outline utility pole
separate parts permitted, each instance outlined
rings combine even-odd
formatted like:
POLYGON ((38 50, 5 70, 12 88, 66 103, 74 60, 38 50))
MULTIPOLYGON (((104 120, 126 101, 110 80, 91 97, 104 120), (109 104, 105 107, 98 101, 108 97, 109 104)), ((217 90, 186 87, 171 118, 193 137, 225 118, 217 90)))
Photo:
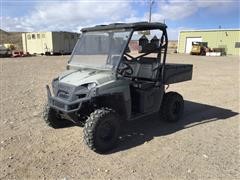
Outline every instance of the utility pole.
MULTIPOLYGON (((151 22, 152 9, 153 3, 154 5, 154 0, 145 0, 146 4, 149 5, 149 20, 147 21, 151 22)), ((139 31, 139 34, 148 35, 150 35, 150 30, 147 30, 143 31, 139 31)))
POLYGON ((153 3, 154 5, 154 0, 150 0, 148 1, 149 5, 149 22, 151 22, 152 9, 153 3))

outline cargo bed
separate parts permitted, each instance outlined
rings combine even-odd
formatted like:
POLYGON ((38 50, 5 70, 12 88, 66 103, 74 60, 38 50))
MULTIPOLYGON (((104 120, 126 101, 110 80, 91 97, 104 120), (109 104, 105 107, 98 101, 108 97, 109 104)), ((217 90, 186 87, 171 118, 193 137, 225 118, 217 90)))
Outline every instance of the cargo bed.
POLYGON ((164 83, 166 85, 180 82, 187 81, 192 79, 193 65, 189 64, 174 64, 166 63, 165 66, 164 83))

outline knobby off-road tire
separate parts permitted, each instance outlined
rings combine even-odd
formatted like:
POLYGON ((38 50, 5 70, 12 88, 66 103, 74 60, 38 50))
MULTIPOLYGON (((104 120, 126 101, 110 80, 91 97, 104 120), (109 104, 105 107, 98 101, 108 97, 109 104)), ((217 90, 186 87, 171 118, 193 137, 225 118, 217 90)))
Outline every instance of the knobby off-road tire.
POLYGON ((169 92, 164 95, 162 103, 160 113, 161 111, 161 115, 164 121, 171 122, 176 122, 180 119, 183 114, 184 106, 184 102, 183 97, 179 94, 175 92, 169 92))
POLYGON ((55 129, 60 128, 62 128, 67 126, 71 123, 66 120, 61 118, 59 114, 53 109, 46 104, 44 105, 43 114, 43 118, 46 124, 51 127, 55 129))
POLYGON ((115 146, 118 139, 119 132, 120 128, 119 117, 112 109, 106 108, 96 109, 93 113, 91 113, 89 117, 86 121, 85 126, 83 130, 84 134, 84 140, 87 146, 92 150, 98 153, 105 153, 110 150, 115 146))

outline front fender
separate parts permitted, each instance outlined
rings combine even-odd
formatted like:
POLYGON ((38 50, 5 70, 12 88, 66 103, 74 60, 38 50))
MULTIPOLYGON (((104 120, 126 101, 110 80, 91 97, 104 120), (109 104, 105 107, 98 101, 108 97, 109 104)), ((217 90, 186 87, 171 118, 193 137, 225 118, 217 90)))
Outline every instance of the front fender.
POLYGON ((131 103, 130 88, 129 86, 130 82, 126 80, 115 80, 101 85, 97 88, 97 92, 96 95, 101 98, 104 102, 111 102, 111 106, 112 105, 112 101, 115 101, 113 102, 115 109, 115 110, 120 109, 120 107, 121 106, 125 106, 123 107, 121 107, 122 108, 124 109, 125 115, 124 115, 126 119, 130 119, 131 115, 131 103), (104 96, 104 100, 103 98, 104 96))

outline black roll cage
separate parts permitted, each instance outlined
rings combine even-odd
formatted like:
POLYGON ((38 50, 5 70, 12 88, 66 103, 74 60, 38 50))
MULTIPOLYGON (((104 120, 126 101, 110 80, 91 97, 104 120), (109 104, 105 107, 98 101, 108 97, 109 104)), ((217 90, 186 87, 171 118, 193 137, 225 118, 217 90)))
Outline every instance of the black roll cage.
POLYGON ((133 59, 138 59, 154 52, 158 51, 157 56, 157 60, 158 66, 154 69, 160 69, 161 66, 161 72, 159 72, 159 76, 158 77, 161 82, 164 82, 165 71, 166 57, 167 55, 168 39, 166 28, 162 29, 164 28, 149 28, 151 29, 146 28, 146 29, 137 30, 133 29, 132 30, 129 37, 123 52, 121 55, 120 61, 117 67, 117 69, 118 69, 120 65, 123 60, 123 56, 125 55, 133 59), (128 47, 130 41, 134 32, 137 31, 146 31, 149 30, 158 30, 162 31, 162 35, 160 41, 160 46, 152 50, 142 54, 141 55, 136 57, 132 57, 132 56, 126 53, 126 51, 128 47))

